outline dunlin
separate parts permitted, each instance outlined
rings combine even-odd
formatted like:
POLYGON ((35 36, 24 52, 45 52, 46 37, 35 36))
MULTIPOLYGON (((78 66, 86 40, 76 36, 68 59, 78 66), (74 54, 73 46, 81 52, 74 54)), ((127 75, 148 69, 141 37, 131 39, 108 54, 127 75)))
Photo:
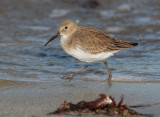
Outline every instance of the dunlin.
POLYGON ((130 47, 138 45, 138 43, 132 43, 117 39, 102 31, 98 29, 92 27, 84 26, 79 26, 70 19, 69 19, 62 21, 59 26, 59 30, 56 35, 53 36, 45 45, 45 46, 54 39, 60 35, 61 37, 60 41, 63 49, 66 52, 70 55, 80 60, 81 61, 86 62, 86 65, 82 68, 64 77, 71 80, 77 73, 83 70, 88 67, 88 62, 90 62, 103 61, 103 62, 105 65, 109 74, 108 77, 108 82, 110 82, 112 77, 112 75, 107 64, 106 59, 114 55, 114 53, 115 53, 122 49, 130 48, 130 47))

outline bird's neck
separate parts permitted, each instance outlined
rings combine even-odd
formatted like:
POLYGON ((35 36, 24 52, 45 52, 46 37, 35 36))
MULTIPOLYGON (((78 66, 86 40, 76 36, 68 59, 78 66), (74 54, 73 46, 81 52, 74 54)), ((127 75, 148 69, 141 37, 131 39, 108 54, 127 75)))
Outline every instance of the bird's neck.
POLYGON ((62 47, 66 52, 68 48, 69 50, 69 40, 70 42, 69 38, 70 40, 69 35, 62 35, 60 40, 62 47))

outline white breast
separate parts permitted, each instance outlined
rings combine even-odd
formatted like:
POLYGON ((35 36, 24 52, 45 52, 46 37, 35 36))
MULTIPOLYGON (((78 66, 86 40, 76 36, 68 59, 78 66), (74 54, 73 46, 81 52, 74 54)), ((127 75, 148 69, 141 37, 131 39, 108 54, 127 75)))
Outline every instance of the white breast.
POLYGON ((71 49, 68 53, 74 57, 80 60, 80 61, 89 62, 94 62, 104 60, 114 55, 115 52, 116 52, 118 51, 111 52, 103 52, 98 54, 94 54, 88 53, 78 48, 76 49, 71 49))

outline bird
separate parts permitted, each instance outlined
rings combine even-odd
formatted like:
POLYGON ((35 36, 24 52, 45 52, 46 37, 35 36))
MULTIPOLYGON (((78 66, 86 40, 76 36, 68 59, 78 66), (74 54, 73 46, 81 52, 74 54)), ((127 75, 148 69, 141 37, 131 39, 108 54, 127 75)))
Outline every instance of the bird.
POLYGON ((93 27, 87 26, 80 26, 71 19, 66 19, 59 24, 59 28, 57 33, 48 40, 44 46, 45 46, 53 40, 59 36, 61 36, 60 40, 62 48, 63 48, 65 52, 81 61, 86 63, 85 66, 80 69, 79 70, 69 74, 62 78, 72 80, 76 74, 80 72, 88 67, 88 63, 96 62, 98 61, 102 61, 105 65, 108 72, 108 76, 107 81, 110 82, 112 78, 112 74, 108 66, 106 59, 112 56, 114 56, 115 53, 123 49, 126 49, 138 45, 138 43, 134 43, 121 40, 117 39, 118 38, 113 37, 105 32, 93 27))

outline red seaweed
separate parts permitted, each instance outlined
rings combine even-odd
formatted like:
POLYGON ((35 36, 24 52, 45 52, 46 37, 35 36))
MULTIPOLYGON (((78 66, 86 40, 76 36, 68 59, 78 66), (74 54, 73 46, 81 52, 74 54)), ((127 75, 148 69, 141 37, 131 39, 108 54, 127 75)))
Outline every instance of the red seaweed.
POLYGON ((126 104, 122 104, 124 99, 124 96, 122 95, 121 99, 117 105, 115 101, 111 96, 107 96, 104 94, 100 94, 100 98, 96 99, 97 100, 87 102, 85 101, 81 101, 76 104, 69 103, 65 101, 64 102, 58 109, 53 112, 49 113, 48 114, 48 115, 63 114, 68 114, 72 112, 77 113, 89 113, 100 114, 112 116, 143 116, 151 117, 153 115, 148 115, 139 113, 129 108, 126 104))

